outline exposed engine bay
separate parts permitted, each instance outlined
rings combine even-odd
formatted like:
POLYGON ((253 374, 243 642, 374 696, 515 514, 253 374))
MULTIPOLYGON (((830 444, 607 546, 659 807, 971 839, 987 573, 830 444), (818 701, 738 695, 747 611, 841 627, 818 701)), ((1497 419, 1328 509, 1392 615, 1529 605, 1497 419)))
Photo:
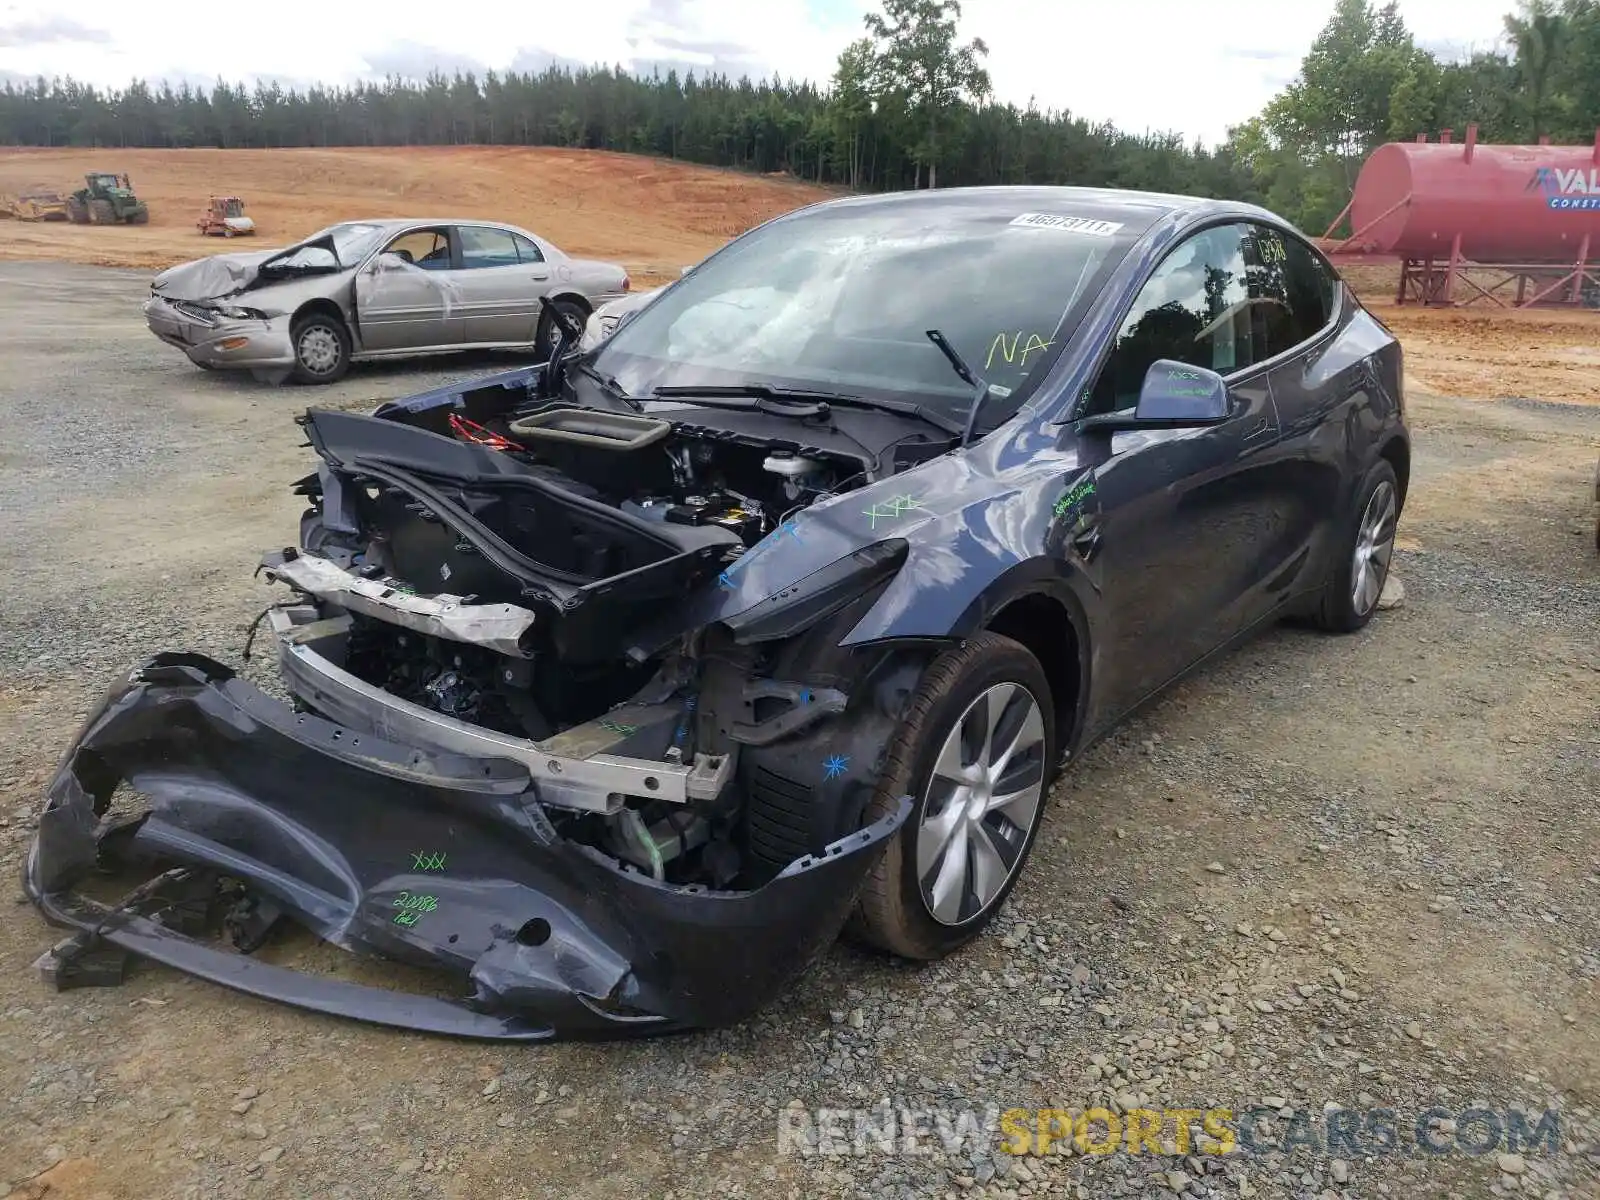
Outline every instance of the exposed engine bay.
MULTIPOLYGON (((556 407, 483 425, 449 413, 448 432, 464 443, 488 448, 553 491, 611 508, 632 521, 610 525, 564 509, 563 498, 488 484, 448 490, 450 497, 511 545, 563 580, 589 582, 630 575, 685 547, 700 567, 687 580, 711 578, 781 526, 788 516, 864 472, 861 461, 741 444, 706 431, 681 431, 665 419, 556 407)), ((642 687, 658 665, 620 660, 614 643, 596 647, 572 637, 553 643, 530 637, 515 656, 495 653, 448 638, 398 634, 378 614, 352 626, 349 669, 372 684, 445 715, 537 740, 603 713, 642 687)), ((322 496, 309 480, 304 490, 313 501, 305 529, 320 554, 355 565, 362 576, 421 593, 461 594, 472 602, 526 600, 527 587, 505 576, 405 487, 362 476, 356 504, 360 530, 339 534, 322 521, 322 496)))
POLYGON ((263 559, 268 574, 301 595, 272 614, 276 632, 371 691, 355 710, 285 658, 289 683, 309 712, 383 731, 395 700, 409 711, 408 737, 456 748, 471 729, 490 735, 541 770, 539 799, 563 836, 592 846, 665 882, 717 886, 768 876, 797 850, 781 837, 760 862, 731 787, 741 745, 771 744, 844 710, 846 695, 817 681, 772 678, 781 645, 739 646, 684 618, 686 598, 716 589, 764 539, 779 540, 796 512, 946 447, 901 420, 888 454, 792 420, 673 404, 626 412, 580 406, 489 387, 448 404, 375 418, 315 410, 300 420, 325 465, 296 486, 311 504, 302 519, 301 546, 263 559), (587 765, 609 756, 662 764, 663 777, 565 763, 567 754, 587 765), (444 719, 431 727, 416 711, 444 719))

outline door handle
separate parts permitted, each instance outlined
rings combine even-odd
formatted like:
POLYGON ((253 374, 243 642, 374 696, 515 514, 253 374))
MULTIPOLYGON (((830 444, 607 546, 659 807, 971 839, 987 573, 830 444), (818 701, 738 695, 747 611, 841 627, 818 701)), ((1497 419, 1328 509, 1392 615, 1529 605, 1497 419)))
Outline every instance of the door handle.
POLYGON ((1271 430, 1271 424, 1268 419, 1262 418, 1257 425, 1245 433, 1243 440, 1248 441, 1256 439, 1269 434, 1271 430))
POLYGON ((1086 562, 1092 560, 1097 554, 1101 546, 1102 540, 1101 527, 1097 524, 1091 524, 1077 531, 1072 537, 1072 545, 1080 557, 1086 562))
POLYGON ((541 272, 535 272, 531 273, 531 277, 533 280, 542 282, 548 280, 550 277, 548 270, 541 272))

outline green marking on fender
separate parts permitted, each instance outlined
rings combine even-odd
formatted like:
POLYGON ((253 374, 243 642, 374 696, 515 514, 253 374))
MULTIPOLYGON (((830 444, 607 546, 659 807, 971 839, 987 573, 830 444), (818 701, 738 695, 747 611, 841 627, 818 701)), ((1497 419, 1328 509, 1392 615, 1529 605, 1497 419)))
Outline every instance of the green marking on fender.
POLYGON ((863 513, 870 519, 872 529, 876 529, 877 521, 897 518, 909 511, 923 508, 920 500, 909 495, 902 495, 881 503, 875 504, 863 513))
POLYGON ((1079 506, 1090 496, 1095 494, 1096 488, 1094 480, 1086 480, 1077 485, 1067 493, 1055 504, 1053 509, 1055 516, 1060 517, 1072 509, 1079 506))
POLYGON ((393 918, 393 923, 406 927, 415 926, 423 916, 437 910, 438 906, 437 898, 430 894, 413 893, 409 891, 402 891, 392 903, 392 907, 399 910, 393 918))

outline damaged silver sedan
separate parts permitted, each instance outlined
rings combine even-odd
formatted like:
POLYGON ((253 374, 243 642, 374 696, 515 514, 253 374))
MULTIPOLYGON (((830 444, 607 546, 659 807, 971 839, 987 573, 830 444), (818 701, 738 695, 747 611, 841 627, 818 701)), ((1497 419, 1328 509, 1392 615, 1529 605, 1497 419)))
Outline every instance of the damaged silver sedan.
POLYGON ((151 331, 205 369, 240 368, 274 382, 331 383, 342 377, 352 362, 473 349, 532 350, 545 357, 558 339, 557 312, 582 322, 599 306, 629 293, 630 279, 621 265, 574 258, 545 239, 515 226, 480 220, 376 220, 338 223, 290 247, 254 253, 222 254, 172 267, 154 278, 144 312, 151 331))

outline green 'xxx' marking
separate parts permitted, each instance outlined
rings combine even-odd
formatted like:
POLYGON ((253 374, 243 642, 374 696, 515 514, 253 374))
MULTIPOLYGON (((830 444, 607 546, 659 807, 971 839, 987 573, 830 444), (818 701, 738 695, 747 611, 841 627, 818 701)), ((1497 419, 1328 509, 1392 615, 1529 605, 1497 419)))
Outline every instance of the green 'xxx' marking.
POLYGON ((874 505, 864 512, 871 522, 870 528, 875 529, 878 521, 897 518, 909 511, 922 508, 920 500, 907 494, 874 505))

